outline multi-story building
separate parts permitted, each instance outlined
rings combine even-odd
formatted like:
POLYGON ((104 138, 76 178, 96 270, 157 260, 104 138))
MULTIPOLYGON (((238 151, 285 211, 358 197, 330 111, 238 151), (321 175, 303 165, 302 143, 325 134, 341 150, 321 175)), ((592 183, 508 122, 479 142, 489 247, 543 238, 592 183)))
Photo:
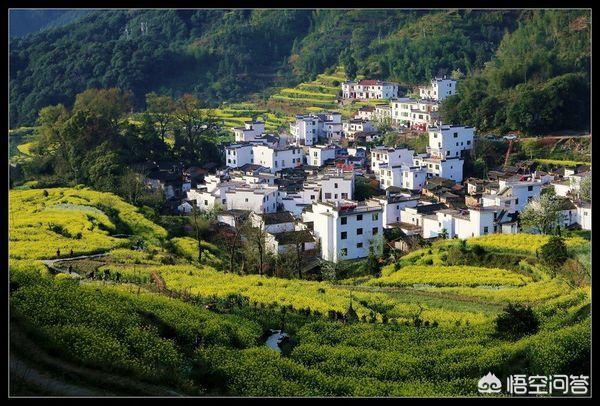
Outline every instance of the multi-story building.
POLYGON ((416 156, 413 160, 413 166, 420 167, 424 167, 427 171, 428 177, 440 177, 453 180, 457 183, 462 182, 463 176, 463 168, 464 160, 457 157, 447 158, 442 158, 427 156, 416 156))
POLYGON ((351 201, 325 203, 323 202, 312 204, 312 210, 303 213, 303 222, 312 223, 315 236, 319 239, 321 251, 321 257, 326 260, 334 262, 364 257, 368 256, 370 247, 376 247, 382 237, 382 207, 374 201, 367 201, 363 204, 351 201))
POLYGON ((424 167, 401 165, 395 166, 381 165, 376 176, 380 182, 380 186, 382 189, 386 189, 390 187, 396 187, 410 190, 419 191, 424 187, 427 177, 427 171, 424 167))
POLYGON ((256 138, 261 136, 265 131, 265 123, 258 121, 249 121, 244 123, 244 127, 237 127, 233 128, 236 143, 237 142, 245 142, 252 141, 256 140, 256 138))
POLYGON ((342 135, 342 128, 341 113, 337 112, 325 112, 325 113, 302 115, 297 115, 295 121, 290 124, 290 131, 293 141, 297 145, 305 145, 310 146, 318 143, 320 139, 324 141, 328 141, 339 140, 342 135))
POLYGON ((463 151, 473 150, 473 145, 475 128, 468 126, 443 125, 429 128, 429 146, 427 152, 436 157, 444 158, 463 157, 463 151))
POLYGON ((383 210, 383 228, 391 228, 398 225, 400 222, 400 211, 406 207, 414 207, 418 204, 420 197, 418 194, 400 193, 393 193, 389 191, 386 191, 386 195, 382 196, 372 197, 370 200, 382 206, 383 210))
POLYGON ((348 137, 360 132, 371 132, 375 131, 375 128, 371 121, 363 119, 350 119, 350 120, 343 122, 343 131, 344 135, 348 137))
POLYGON ((302 149, 297 147, 275 148, 271 146, 263 144, 240 143, 231 145, 226 147, 226 165, 231 168, 238 168, 248 164, 253 164, 262 166, 269 169, 272 173, 288 168, 293 168, 302 165, 304 154, 302 149))
POLYGON ((406 148, 391 148, 382 146, 378 146, 371 149, 370 153, 371 163, 371 170, 377 174, 379 168, 383 165, 387 167, 403 165, 412 165, 413 163, 414 150, 406 148))
POLYGON ((349 99, 358 99, 362 100, 375 99, 389 99, 397 97, 399 87, 397 83, 380 81, 381 80, 361 80, 357 82, 353 81, 342 82, 342 93, 344 98, 349 99))
POLYGON ((393 123, 397 125, 404 125, 412 127, 416 127, 425 130, 430 126, 437 124, 439 120, 439 113, 438 115, 439 106, 438 102, 430 100, 417 100, 405 97, 401 98, 393 99, 390 104, 390 115, 393 123))
POLYGON ((264 186, 239 185, 226 191, 226 205, 228 210, 243 210, 252 211, 256 213, 272 213, 277 211, 278 188, 274 187, 264 186))
POLYGON ((456 86, 457 82, 455 80, 444 77, 445 78, 434 78, 431 82, 429 86, 425 86, 419 87, 419 94, 422 99, 430 99, 438 101, 442 101, 447 97, 456 94, 456 86))
POLYGON ((307 164, 313 166, 324 166, 326 162, 330 161, 335 160, 336 156, 336 147, 333 145, 315 145, 308 148, 307 164))

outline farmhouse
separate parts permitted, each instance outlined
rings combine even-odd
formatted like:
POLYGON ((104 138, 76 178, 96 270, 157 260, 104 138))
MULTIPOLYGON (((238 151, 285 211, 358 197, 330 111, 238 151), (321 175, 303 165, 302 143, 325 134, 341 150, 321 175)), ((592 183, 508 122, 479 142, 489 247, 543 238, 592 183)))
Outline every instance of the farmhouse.
POLYGON ((456 94, 456 86, 457 82, 455 80, 444 77, 445 78, 436 78, 432 79, 430 84, 426 86, 419 87, 419 94, 422 99, 431 99, 437 101, 442 101, 447 97, 456 94))
POLYGON ((357 99, 361 100, 378 99, 389 99, 397 97, 399 87, 397 83, 380 81, 381 80, 362 80, 358 81, 347 81, 342 83, 342 94, 344 99, 357 99))

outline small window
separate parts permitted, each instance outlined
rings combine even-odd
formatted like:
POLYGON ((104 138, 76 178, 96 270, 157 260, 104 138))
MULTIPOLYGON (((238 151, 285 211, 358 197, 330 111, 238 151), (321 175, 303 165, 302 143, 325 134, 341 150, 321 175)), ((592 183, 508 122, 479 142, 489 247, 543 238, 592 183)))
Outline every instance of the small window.
POLYGON ((338 188, 338 183, 334 183, 334 188, 338 189, 336 188, 338 188))
POLYGON ((359 248, 363 248, 363 244, 364 243, 360 242, 356 244, 356 247, 359 248))
POLYGON ((528 191, 532 191, 533 190, 533 186, 528 186, 528 191))
POLYGON ((325 193, 325 199, 331 199, 331 193, 325 193))
POLYGON ((362 228, 358 228, 357 231, 357 235, 361 235, 363 234, 363 230, 362 228))
POLYGON ((373 221, 377 221, 378 219, 378 213, 373 213, 372 218, 373 221))
POLYGON ((348 232, 345 231, 341 232, 341 237, 339 237, 343 240, 347 239, 347 233, 348 232))
POLYGON ((357 221, 362 221, 363 217, 362 215, 357 215, 357 221))
POLYGON ((488 228, 489 227, 485 226, 483 232, 484 230, 484 234, 487 234, 488 232, 488 228))
POLYGON ((343 256, 347 256, 348 252, 347 254, 347 248, 342 248, 340 252, 340 255, 343 256))
POLYGON ((341 225, 346 225, 347 223, 347 217, 341 217, 341 225))
POLYGON ((456 138, 458 137, 458 133, 456 132, 454 132, 453 137, 456 138))
POLYGON ((377 235, 378 233, 378 229, 377 227, 373 227, 372 232, 373 235, 377 235))

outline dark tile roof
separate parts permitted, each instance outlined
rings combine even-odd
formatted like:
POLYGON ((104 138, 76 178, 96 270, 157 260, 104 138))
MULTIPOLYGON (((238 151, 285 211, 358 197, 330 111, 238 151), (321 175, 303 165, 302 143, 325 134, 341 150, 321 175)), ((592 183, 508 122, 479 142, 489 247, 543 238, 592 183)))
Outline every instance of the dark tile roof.
POLYGON ((265 225, 269 225, 276 224, 294 222, 295 220, 293 216, 290 212, 284 211, 285 212, 265 213, 260 215, 262 218, 265 225))
POLYGON ((281 233, 273 234, 276 240, 279 244, 284 245, 299 243, 308 242, 314 242, 315 240, 312 234, 307 230, 297 230, 295 231, 285 232, 281 233))

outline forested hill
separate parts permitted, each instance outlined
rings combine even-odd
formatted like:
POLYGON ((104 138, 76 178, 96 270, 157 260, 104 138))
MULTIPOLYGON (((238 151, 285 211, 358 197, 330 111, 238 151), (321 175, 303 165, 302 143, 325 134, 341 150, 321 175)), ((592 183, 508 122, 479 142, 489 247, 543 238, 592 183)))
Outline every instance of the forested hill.
MULTIPOLYGON (((75 95, 88 88, 118 87, 133 92, 138 107, 142 107, 145 94, 151 91, 175 95, 189 91, 210 104, 232 99, 238 101, 275 86, 292 85, 309 79, 341 63, 351 77, 357 74, 398 81, 407 86, 422 82, 437 74, 453 74, 466 77, 472 87, 483 93, 493 90, 499 104, 507 102, 503 92, 524 83, 540 86, 546 80, 575 71, 581 74, 589 64, 589 43, 586 48, 585 36, 589 39, 589 18, 584 11, 452 11, 366 10, 118 10, 92 12, 75 23, 11 40, 10 63, 10 109, 11 127, 33 123, 40 108, 59 103, 73 105, 75 95), (582 16, 585 20, 573 36, 563 36, 568 23, 582 16), (524 68, 544 72, 522 80, 512 72, 524 68), (559 52, 573 40, 581 52, 559 52), (541 51, 528 53, 527 40, 540 39, 535 45, 541 51), (559 21, 550 30, 543 24, 547 19, 559 21), (522 50, 514 53, 510 40, 518 44, 522 50), (557 60, 562 64, 555 70, 549 69, 557 60), (524 62, 514 61, 525 54, 524 62), (489 70, 508 74, 491 74, 489 70), (559 12, 561 18, 551 17, 559 12), (578 57, 578 63, 569 62, 578 57)), ((476 110, 467 108, 474 102, 469 98, 460 108, 445 109, 456 117, 474 122, 476 110)), ((500 116, 496 124, 505 124, 506 116, 500 116)))
POLYGON ((61 26, 67 24, 72 21, 89 13, 91 11, 79 9, 77 10, 59 9, 41 10, 21 9, 16 10, 10 10, 9 17, 10 28, 9 32, 11 37, 19 37, 49 28, 61 26))

